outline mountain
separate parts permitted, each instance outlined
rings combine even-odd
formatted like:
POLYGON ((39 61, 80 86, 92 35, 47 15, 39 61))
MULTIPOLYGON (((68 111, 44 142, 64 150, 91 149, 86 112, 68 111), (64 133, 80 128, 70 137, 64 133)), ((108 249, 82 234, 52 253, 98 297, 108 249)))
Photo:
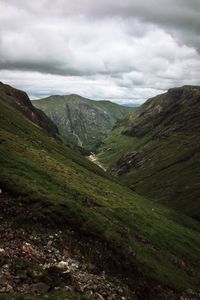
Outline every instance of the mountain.
POLYGON ((116 121, 124 116, 129 111, 128 108, 119 105, 108 101, 96 101, 84 98, 73 94, 74 95, 62 96, 52 96, 43 99, 32 101, 35 106, 45 112, 58 127, 61 136, 68 142, 82 147, 89 152, 94 150, 111 130, 116 121))
POLYGON ((58 135, 59 135, 57 126, 47 117, 45 113, 38 109, 33 106, 26 93, 18 90, 2 83, 1 81, 0 84, 0 91, 1 99, 9 105, 13 106, 13 108, 15 108, 23 113, 27 118, 29 120, 35 124, 45 129, 46 132, 50 135, 54 137, 58 137, 58 135))
POLYGON ((125 118, 119 122, 113 131, 104 141, 99 150, 98 158, 100 162, 110 169, 111 172, 120 178, 122 182, 126 184, 138 193, 145 196, 195 217, 200 218, 200 185, 200 117, 200 86, 182 86, 184 87, 170 89, 167 93, 162 94, 150 99, 137 109, 133 111, 125 118))
POLYGON ((123 299, 127 300, 160 299, 172 300, 191 297, 197 300, 200 277, 199 272, 199 250, 200 246, 199 223, 193 219, 146 199, 120 183, 97 166, 62 143, 55 133, 56 129, 44 114, 35 116, 36 111, 25 93, 6 85, 0 84, 0 160, 1 164, 0 181, 0 219, 1 223, 0 234, 0 287, 1 299, 97 299, 110 298, 114 300, 123 299), (49 123, 52 127, 52 132, 49 131, 49 123))

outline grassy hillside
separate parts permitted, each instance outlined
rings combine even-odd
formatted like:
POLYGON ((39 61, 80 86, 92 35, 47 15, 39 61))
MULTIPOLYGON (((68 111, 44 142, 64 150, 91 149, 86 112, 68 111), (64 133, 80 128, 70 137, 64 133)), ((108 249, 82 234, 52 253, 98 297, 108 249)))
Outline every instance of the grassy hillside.
MULTIPOLYGON (((104 245, 102 253, 95 254, 96 264, 107 249, 113 253, 106 258, 107 266, 111 262, 110 270, 116 270, 116 265, 121 265, 122 275, 121 280, 128 282, 137 299, 176 299, 172 290, 178 293, 189 289, 196 290, 199 286, 199 253, 200 245, 199 224, 190 218, 159 205, 138 195, 128 188, 118 183, 111 178, 98 167, 82 157, 74 153, 60 142, 47 135, 44 129, 37 126, 25 115, 12 92, 11 87, 1 85, 0 94, 0 155, 1 163, 0 184, 3 194, 12 208, 27 206, 31 214, 19 214, 15 223, 26 228, 31 224, 31 230, 36 230, 38 224, 54 224, 54 228, 60 224, 65 228, 70 227, 82 238, 93 237, 92 247, 95 247, 95 240, 104 245)), ((87 250, 89 261, 91 250, 87 250)), ((100 259, 99 268, 103 262, 100 259)), ((101 251, 99 243, 97 249, 101 251)), ((82 246, 79 251, 84 251, 82 246)))
MULTIPOLYGON (((34 107, 28 97, 26 93, 18 90, 14 88, 10 88, 9 86, 4 84, 0 82, 0 88, 1 100, 10 104, 13 108, 18 110, 22 112, 26 117, 36 125, 41 127, 44 128, 47 134, 54 137, 60 138, 59 136, 58 129, 54 123, 40 110, 34 107)), ((10 120, 10 123, 12 123, 12 120, 10 120)))
POLYGON ((51 96, 44 99, 32 101, 33 104, 40 109, 45 112, 58 127, 61 136, 66 140, 71 143, 82 147, 89 152, 94 150, 96 147, 111 130, 117 119, 119 119, 127 113, 129 109, 125 107, 116 104, 109 101, 95 101, 76 95, 69 95, 67 96, 51 96))
POLYGON ((200 197, 200 150, 200 121, 199 117, 200 113, 200 87, 184 86, 186 87, 171 89, 166 93, 150 99, 142 106, 129 114, 129 116, 121 121, 115 129, 105 140, 99 150, 98 159, 125 183, 140 194, 179 210, 197 218, 200 218, 200 203, 198 200, 200 197))

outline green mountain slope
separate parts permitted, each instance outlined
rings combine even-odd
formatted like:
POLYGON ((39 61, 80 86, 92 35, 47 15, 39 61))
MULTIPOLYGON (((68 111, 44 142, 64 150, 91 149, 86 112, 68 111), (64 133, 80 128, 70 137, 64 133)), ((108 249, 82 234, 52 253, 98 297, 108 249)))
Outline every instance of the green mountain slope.
POLYGON ((87 99, 77 95, 69 95, 67 96, 51 96, 44 99, 32 101, 35 106, 45 112, 58 127, 61 136, 70 143, 80 146, 89 151, 93 151, 101 141, 111 130, 116 121, 125 115, 129 109, 125 107, 116 104, 109 101, 95 101, 87 99))
POLYGON ((18 100, 25 94, 18 91, 18 98, 12 88, 0 84, 0 150, 1 170, 0 174, 1 203, 5 197, 10 206, 8 213, 13 208, 22 212, 25 206, 30 213, 17 214, 14 225, 37 232, 38 228, 52 226, 53 230, 62 226, 64 231, 70 226, 78 237, 74 247, 78 246, 81 238, 85 243, 86 251, 82 245, 79 250, 81 256, 86 255, 88 260, 96 263, 101 271, 104 260, 110 274, 117 276, 123 283, 125 282, 134 293, 133 299, 177 299, 176 295, 189 288, 193 290, 197 289, 199 285, 199 251, 200 245, 199 224, 190 218, 159 205, 138 195, 128 188, 123 186, 103 172, 100 168, 65 146, 59 141, 47 135, 45 129, 35 125, 25 113, 27 107, 30 103, 27 97, 22 110, 18 100), (89 236, 93 242, 87 246, 89 236))
MULTIPOLYGON (((58 129, 54 123, 47 117, 45 113, 38 109, 33 106, 26 93, 18 90, 14 88, 10 88, 9 86, 4 84, 0 82, 0 89, 1 99, 9 104, 14 108, 12 109, 16 109, 22 112, 27 118, 29 120, 33 122, 33 124, 37 125, 45 129, 46 133, 54 137, 58 137, 59 136, 58 129)), ((12 119, 13 115, 11 113, 11 118, 10 122, 12 125, 12 119)))
POLYGON ((99 150, 98 158, 104 165, 109 167, 112 173, 120 177, 121 181, 127 184, 138 193, 177 209, 197 218, 200 218, 200 151, 200 87, 190 86, 183 86, 185 87, 171 89, 166 93, 150 99, 139 108, 129 114, 129 116, 121 121, 115 129, 105 141, 99 150))

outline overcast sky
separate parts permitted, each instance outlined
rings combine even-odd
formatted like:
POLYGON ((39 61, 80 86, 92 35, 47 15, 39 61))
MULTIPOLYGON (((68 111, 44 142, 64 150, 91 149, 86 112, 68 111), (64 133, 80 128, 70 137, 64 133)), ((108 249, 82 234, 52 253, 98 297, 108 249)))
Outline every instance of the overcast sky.
POLYGON ((94 99, 108 99, 121 103, 133 102, 141 103, 151 96, 161 93, 169 88, 186 84, 200 84, 200 0, 100 0, 37 0, 33 1, 23 0, 0 0, 0 80, 26 91, 32 99, 54 94, 65 94, 76 93, 94 99))

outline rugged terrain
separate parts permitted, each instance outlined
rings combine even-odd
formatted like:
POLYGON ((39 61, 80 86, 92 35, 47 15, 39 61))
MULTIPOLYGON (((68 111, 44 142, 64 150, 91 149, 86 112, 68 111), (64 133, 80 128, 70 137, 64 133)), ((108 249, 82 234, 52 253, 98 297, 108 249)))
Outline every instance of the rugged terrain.
POLYGON ((199 252, 200 246, 199 223, 188 217, 144 198, 118 182, 93 163, 74 152, 63 144, 60 139, 47 133, 46 126, 31 116, 36 111, 30 105, 30 101, 25 93, 1 83, 0 88, 0 154, 1 165, 0 182, 0 266, 0 299, 117 299, 171 299, 199 299, 199 252), (32 113, 27 115, 28 106, 32 113))
POLYGON ((139 108, 133 111, 125 118, 119 122, 109 136, 105 139, 98 152, 97 159, 113 174, 119 177, 122 182, 126 184, 138 193, 148 197, 157 202, 159 202, 188 214, 199 219, 200 215, 200 120, 200 87, 196 86, 185 86, 183 87, 170 89, 167 93, 162 94, 150 99, 139 108))
POLYGON ((94 151, 102 140, 111 130, 116 121, 124 116, 130 109, 116 104, 109 101, 96 101, 84 98, 77 95, 70 95, 66 96, 52 96, 43 99, 32 101, 35 106, 45 112, 53 122, 57 125, 60 134, 67 142, 78 146, 85 149, 87 152, 94 151))

